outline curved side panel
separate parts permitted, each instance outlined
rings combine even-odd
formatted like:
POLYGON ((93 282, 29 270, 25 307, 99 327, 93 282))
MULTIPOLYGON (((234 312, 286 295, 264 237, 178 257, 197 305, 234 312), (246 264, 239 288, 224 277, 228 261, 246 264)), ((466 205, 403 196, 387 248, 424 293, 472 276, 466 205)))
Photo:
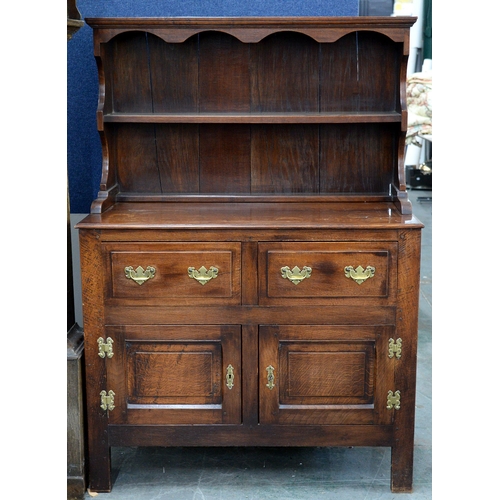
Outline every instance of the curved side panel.
POLYGON ((107 65, 105 60, 109 53, 101 44, 95 44, 95 56, 98 72, 99 87, 98 102, 96 114, 97 126, 102 148, 102 170, 100 184, 100 189, 97 198, 91 205, 91 213, 100 213, 114 202, 114 194, 118 190, 114 187, 116 183, 115 173, 110 168, 110 161, 108 143, 104 130, 103 116, 109 106, 106 94, 109 90, 106 85, 106 77, 104 67, 107 65))
POLYGON ((403 53, 400 71, 400 100, 399 104, 401 109, 401 132, 399 135, 397 149, 397 156, 398 161, 397 168, 397 178, 394 179, 396 191, 397 203, 402 214, 408 215, 412 214, 412 205, 408 198, 406 182, 405 161, 405 143, 407 128, 408 117, 407 106, 407 71, 408 55, 403 53))

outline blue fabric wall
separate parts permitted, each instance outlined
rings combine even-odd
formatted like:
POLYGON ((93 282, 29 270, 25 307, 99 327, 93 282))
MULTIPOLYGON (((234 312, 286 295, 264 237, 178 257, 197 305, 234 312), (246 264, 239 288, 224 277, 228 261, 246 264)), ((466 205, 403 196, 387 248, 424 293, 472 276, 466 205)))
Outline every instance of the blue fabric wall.
MULTIPOLYGON (((92 29, 85 24, 68 43, 67 57, 68 97, 67 115, 68 153, 68 179, 71 213, 88 213, 92 202, 99 189, 102 156, 100 140, 97 132, 95 115, 98 99, 98 83, 96 66, 93 54, 92 29)), ((230 16, 358 16, 358 0, 164 0, 78 0, 77 4, 82 17, 115 17, 230 16)))

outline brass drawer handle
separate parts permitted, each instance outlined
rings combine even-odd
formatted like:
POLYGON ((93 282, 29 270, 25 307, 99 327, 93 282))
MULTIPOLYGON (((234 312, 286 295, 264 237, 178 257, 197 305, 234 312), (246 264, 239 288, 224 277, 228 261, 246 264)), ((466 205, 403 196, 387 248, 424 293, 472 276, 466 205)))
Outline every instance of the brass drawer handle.
POLYGON ((156 272, 155 268, 151 266, 148 266, 145 271, 143 267, 139 265, 135 271, 132 266, 129 266, 124 268, 126 278, 131 279, 138 284, 141 285, 148 280, 154 277, 156 272))
POLYGON ((213 266, 208 270, 203 266, 197 270, 193 267, 188 267, 188 276, 198 281, 201 285, 205 285, 209 280, 217 278, 219 269, 213 266))
POLYGON ((355 270, 352 266, 347 266, 344 268, 345 276, 354 280, 359 285, 365 282, 369 278, 373 277, 375 273, 375 268, 371 266, 367 266, 366 271, 360 264, 355 270))
POLYGON ((287 266, 281 268, 281 274, 282 278, 290 280, 293 284, 297 285, 305 279, 310 277, 313 269, 305 265, 301 271, 296 265, 292 270, 287 266))

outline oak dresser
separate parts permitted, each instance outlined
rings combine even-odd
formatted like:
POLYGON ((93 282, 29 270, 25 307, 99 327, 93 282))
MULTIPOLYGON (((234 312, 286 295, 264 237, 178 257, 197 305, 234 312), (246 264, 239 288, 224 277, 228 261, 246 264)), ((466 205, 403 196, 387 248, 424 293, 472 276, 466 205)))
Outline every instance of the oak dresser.
POLYGON ((94 48, 99 74, 97 121, 103 152, 101 186, 89 216, 79 223, 84 323, 90 491, 111 491, 110 446, 383 446, 392 448, 391 488, 395 492, 411 492, 412 484, 421 223, 413 215, 406 191, 403 159, 407 118, 405 88, 410 28, 416 18, 402 17, 281 18, 87 18, 94 32, 94 48))

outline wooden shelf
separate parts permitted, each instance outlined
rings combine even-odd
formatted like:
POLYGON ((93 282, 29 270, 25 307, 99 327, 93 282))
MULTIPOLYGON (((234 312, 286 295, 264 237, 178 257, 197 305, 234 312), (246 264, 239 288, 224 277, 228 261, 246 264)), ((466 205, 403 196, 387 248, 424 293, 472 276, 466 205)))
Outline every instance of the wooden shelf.
POLYGON ((232 203, 215 199, 212 203, 201 201, 143 202, 132 201, 116 203, 111 209, 101 214, 93 214, 77 225, 79 229, 167 229, 171 230, 204 229, 226 230, 231 229, 305 229, 328 230, 349 228, 354 229, 403 229, 410 224, 415 227, 422 227, 413 215, 401 215, 393 203, 381 200, 368 203, 357 201, 332 202, 318 201, 287 202, 283 199, 281 203, 257 201, 253 203, 244 202, 232 203))
POLYGON ((395 112, 334 112, 332 113, 112 113, 103 115, 103 122, 108 123, 200 123, 255 124, 292 123, 303 124, 326 123, 378 123, 399 122, 403 119, 401 113, 395 112))

